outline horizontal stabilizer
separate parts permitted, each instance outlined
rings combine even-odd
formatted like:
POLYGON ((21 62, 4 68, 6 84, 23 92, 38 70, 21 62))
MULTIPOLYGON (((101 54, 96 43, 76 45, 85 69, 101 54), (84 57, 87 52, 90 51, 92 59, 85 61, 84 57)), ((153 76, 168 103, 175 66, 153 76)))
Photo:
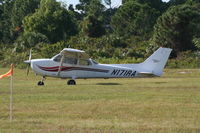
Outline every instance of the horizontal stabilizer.
POLYGON ((140 72, 136 75, 139 77, 154 77, 155 75, 153 73, 147 72, 140 72))

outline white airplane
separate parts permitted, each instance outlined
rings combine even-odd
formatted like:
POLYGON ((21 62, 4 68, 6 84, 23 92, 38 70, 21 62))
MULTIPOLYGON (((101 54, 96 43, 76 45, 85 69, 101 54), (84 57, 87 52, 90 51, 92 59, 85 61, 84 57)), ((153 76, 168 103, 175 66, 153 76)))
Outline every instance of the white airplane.
MULTIPOLYGON (((25 61, 25 63, 28 63, 36 74, 36 75, 40 75, 43 77, 41 81, 38 82, 38 85, 44 85, 44 80, 48 77, 53 77, 65 79, 65 78, 69 78, 71 80, 68 80, 67 84, 70 85, 74 85, 76 84, 75 79, 99 78, 127 78, 144 77, 148 77, 161 76, 163 73, 164 66, 165 66, 170 54, 172 50, 173 49, 167 48, 160 48, 154 52, 151 56, 144 61, 144 62, 136 64, 102 64, 98 63, 90 58, 89 58, 88 54, 85 53, 85 51, 69 48, 64 48, 61 52, 50 59, 31 59, 31 50, 30 53, 29 60, 25 61)), ((27 75, 29 71, 29 69, 28 68, 27 75)))

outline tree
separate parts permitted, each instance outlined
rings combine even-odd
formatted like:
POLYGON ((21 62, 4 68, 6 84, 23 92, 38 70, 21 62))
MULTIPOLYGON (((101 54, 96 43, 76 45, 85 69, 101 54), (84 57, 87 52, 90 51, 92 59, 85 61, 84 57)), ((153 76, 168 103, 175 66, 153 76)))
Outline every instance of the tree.
POLYGON ((12 14, 11 18, 12 26, 15 30, 16 27, 21 27, 22 25, 22 21, 24 18, 26 16, 35 12, 35 11, 38 7, 40 2, 40 0, 15 0, 12 10, 12 14))
POLYGON ((129 35, 138 36, 144 36, 145 34, 149 34, 153 30, 153 26, 158 16, 158 12, 154 9, 149 6, 150 5, 145 4, 141 4, 135 1, 130 1, 125 3, 120 7, 112 18, 111 22, 111 26, 116 34, 119 36, 131 36, 129 35))
POLYGON ((90 16, 85 17, 84 21, 82 23, 82 32, 88 36, 91 37, 99 37, 105 34, 105 29, 104 29, 102 21, 98 20, 94 15, 90 15, 90 16))
POLYGON ((148 4, 150 7, 155 9, 161 12, 161 13, 165 11, 166 8, 167 10, 167 5, 164 1, 163 3, 162 0, 122 0, 123 5, 124 4, 131 1, 133 2, 133 1, 143 4, 148 4))
POLYGON ((173 49, 175 53, 174 52, 175 56, 180 53, 178 52, 189 50, 194 50, 195 48, 194 43, 193 45, 192 41, 194 37, 199 37, 200 35, 200 23, 199 25, 200 19, 200 4, 185 4, 174 7, 171 7, 168 11, 158 18, 157 22, 154 28, 154 33, 152 39, 154 46, 160 46, 169 47, 173 49))
POLYGON ((80 3, 76 5, 76 9, 82 12, 80 13, 83 14, 85 14, 83 15, 87 14, 88 8, 89 6, 88 5, 90 4, 91 0, 79 0, 80 3))
POLYGON ((72 4, 71 3, 68 7, 68 10, 72 17, 75 18, 76 21, 79 21, 83 19, 83 16, 79 11, 75 10, 72 4))
POLYGON ((26 17, 25 18, 23 22, 25 32, 31 32, 40 33, 48 37, 49 41, 52 43, 54 43, 61 40, 66 40, 71 36, 76 34, 77 32, 77 27, 73 17, 65 7, 62 7, 60 3, 55 1, 56 0, 41 0, 39 9, 33 14, 26 17))
POLYGON ((104 7, 99 0, 91 0, 90 5, 89 3, 89 8, 86 15, 87 15, 84 19, 81 24, 81 28, 84 35, 85 34, 90 37, 99 37, 105 34, 105 30, 104 26, 103 17, 102 15, 104 10, 104 7))
POLYGON ((11 15, 10 8, 11 10, 14 2, 11 0, 1 0, 0 6, 1 10, 0 25, 0 42, 3 43, 9 43, 13 41, 12 37, 11 36, 11 31, 12 27, 11 29, 12 24, 10 19, 11 17, 11 15))
POLYGON ((34 10, 38 7, 39 3, 40 0, 14 0, 16 1, 10 0, 1 0, 0 3, 0 13, 1 19, 0 26, 2 30, 2 36, 1 34, 2 40, 2 42, 9 43, 11 43, 18 37, 19 33, 23 31, 22 22, 22 21, 24 18, 26 16, 36 11, 34 10))
POLYGON ((18 53, 19 51, 21 52, 27 49, 28 48, 35 47, 37 44, 42 43, 49 43, 49 42, 48 38, 44 35, 40 33, 29 32, 25 32, 25 33, 18 37, 15 43, 14 42, 15 48, 15 49, 18 53))
POLYGON ((108 4, 110 11, 112 7, 111 6, 112 3, 111 0, 104 0, 104 1, 106 4, 107 6, 108 4))
POLYGON ((22 22, 25 16, 26 16, 35 12, 35 11, 38 7, 40 2, 40 0, 15 0, 12 8, 11 15, 11 22, 12 26, 10 27, 12 27, 11 31, 13 39, 15 40, 19 35, 19 33, 21 33, 23 31, 22 22))
POLYGON ((200 0, 187 0, 186 3, 189 4, 193 4, 200 3, 200 0))
POLYGON ((20 27, 21 27, 22 23, 22 21, 24 18, 26 16, 35 12, 35 9, 37 9, 39 5, 40 1, 41 0, 15 0, 12 10, 12 13, 11 20, 13 28, 20 27))
POLYGON ((104 24, 105 24, 108 31, 110 32, 111 30, 110 26, 111 18, 115 13, 117 9, 118 8, 112 8, 112 1, 110 0, 104 0, 104 1, 106 4, 107 5, 110 7, 104 11, 103 16, 104 24))
MULTIPOLYGON (((1 20, 2 22, 3 9, 2 2, 0 0, 0 40, 3 40, 2 39, 3 34, 2 31, 3 33, 2 29, 2 25, 1 20)), ((2 41, 0 41, 0 42, 1 42, 2 41)))
POLYGON ((189 0, 170 0, 168 4, 170 5, 170 6, 183 4, 187 1, 189 0))

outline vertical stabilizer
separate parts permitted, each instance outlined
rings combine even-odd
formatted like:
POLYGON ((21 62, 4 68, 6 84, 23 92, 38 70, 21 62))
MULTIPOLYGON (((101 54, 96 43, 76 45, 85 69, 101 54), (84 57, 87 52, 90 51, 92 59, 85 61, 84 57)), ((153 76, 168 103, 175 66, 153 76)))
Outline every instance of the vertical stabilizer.
POLYGON ((157 50, 148 58, 142 63, 141 64, 141 68, 146 71, 158 76, 161 76, 163 72, 163 70, 166 64, 170 54, 172 50, 173 49, 167 48, 163 48, 161 47, 157 50))

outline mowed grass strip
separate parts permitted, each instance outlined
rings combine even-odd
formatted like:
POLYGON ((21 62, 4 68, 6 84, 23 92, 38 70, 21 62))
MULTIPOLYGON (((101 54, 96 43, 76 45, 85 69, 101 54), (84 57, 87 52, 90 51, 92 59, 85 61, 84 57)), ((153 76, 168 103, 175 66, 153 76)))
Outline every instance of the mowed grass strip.
MULTIPOLYGON (((93 133, 137 132, 150 133, 160 132, 163 133, 178 133, 176 132, 185 133, 196 133, 200 132, 200 70, 196 69, 167 69, 162 77, 158 78, 115 79, 99 79, 77 80, 77 86, 70 86, 66 85, 67 80, 48 78, 45 82, 45 86, 37 86, 36 84, 42 78, 39 76, 35 76, 32 72, 27 78, 25 70, 15 69, 14 78, 14 119, 12 123, 9 122, 9 77, 0 80, 0 133, 6 133, 10 132, 15 133, 42 133, 46 132, 57 133, 77 132, 86 133, 84 132, 93 133)), ((0 74, 5 72, 9 69, 0 69, 0 74)))

